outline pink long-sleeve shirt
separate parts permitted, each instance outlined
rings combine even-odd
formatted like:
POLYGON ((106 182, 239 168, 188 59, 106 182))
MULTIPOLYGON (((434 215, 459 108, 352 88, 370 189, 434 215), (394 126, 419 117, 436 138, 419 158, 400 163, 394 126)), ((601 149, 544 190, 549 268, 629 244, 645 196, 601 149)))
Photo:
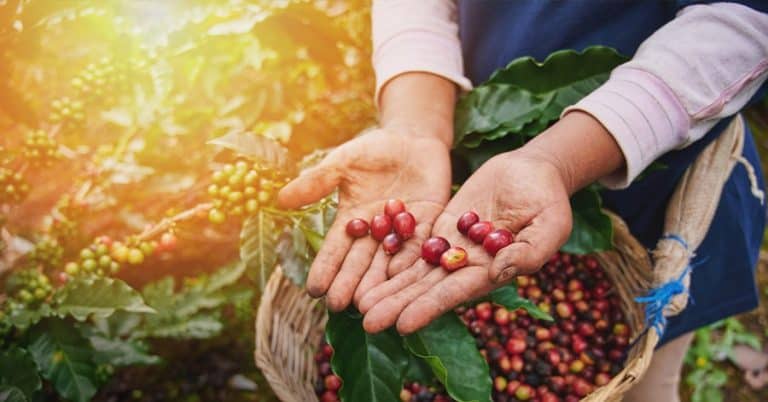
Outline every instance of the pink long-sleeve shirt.
MULTIPOLYGON (((614 70, 606 83, 576 104, 566 108, 563 114, 576 110, 588 113, 600 121, 616 140, 626 160, 626 168, 600 181, 609 188, 627 187, 641 171, 661 155, 671 150, 684 147, 705 135, 720 119, 735 114, 745 105, 768 77, 768 15, 735 3, 715 3, 708 5, 694 5, 682 9, 675 18, 643 42, 632 59, 614 70)), ((463 90, 471 90, 472 84, 464 75, 455 4, 453 0, 375 0, 373 4, 373 60, 377 81, 377 94, 388 81, 405 72, 421 71, 439 75, 455 83, 463 90)))

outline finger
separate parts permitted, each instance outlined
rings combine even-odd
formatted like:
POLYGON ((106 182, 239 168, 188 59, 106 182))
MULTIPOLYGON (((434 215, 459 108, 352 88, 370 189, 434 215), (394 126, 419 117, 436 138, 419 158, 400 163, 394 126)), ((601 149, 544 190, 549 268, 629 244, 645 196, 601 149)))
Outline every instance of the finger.
POLYGON ((554 206, 544 210, 516 235, 513 243, 499 251, 492 262, 488 271, 489 279, 494 282, 504 282, 516 275, 533 272, 541 267, 559 248, 567 239, 571 230, 571 214, 568 206, 554 206))
POLYGON ((368 269, 364 274, 358 285, 353 298, 355 304, 359 311, 362 298, 372 289, 387 280, 387 267, 391 258, 382 248, 378 248, 368 269))
POLYGON ((488 281, 486 268, 482 266, 474 266, 461 269, 450 274, 434 286, 430 286, 428 290, 410 303, 403 309, 396 323, 398 332, 404 335, 412 333, 422 328, 438 317, 462 303, 486 294, 498 286, 488 281))
POLYGON ((329 288, 352 244, 353 239, 346 234, 346 214, 340 211, 334 222, 326 235, 321 248, 317 254, 311 266, 307 279, 306 287, 309 294, 314 297, 319 297, 325 294, 329 288))
POLYGON ((332 283, 327 293, 326 303, 329 309, 336 312, 344 310, 351 302, 354 292, 366 271, 368 270, 372 260, 378 248, 378 242, 369 236, 355 240, 347 253, 339 271, 332 283))
POLYGON ((431 224, 425 223, 419 223, 415 228, 414 236, 403 244, 403 248, 391 258, 387 271, 387 275, 390 279, 413 265, 421 257, 421 245, 429 236, 432 228, 431 224))
POLYGON ((316 202, 328 195, 340 184, 342 176, 342 169, 337 165, 326 158, 321 164, 314 168, 307 170, 283 187, 278 194, 277 200, 280 207, 286 209, 293 209, 316 202))
POLYGON ((430 272, 422 278, 401 290, 396 293, 382 299, 372 307, 365 315, 363 322, 363 326, 366 331, 370 333, 374 333, 379 332, 395 324, 402 311, 413 301, 417 299, 442 280, 448 274, 444 271, 439 269, 430 272))
POLYGON ((365 314, 376 304, 381 300, 396 293, 414 283, 432 271, 432 267, 422 261, 416 263, 412 268, 404 271, 400 274, 382 283, 368 291, 362 298, 359 305, 359 312, 365 314))

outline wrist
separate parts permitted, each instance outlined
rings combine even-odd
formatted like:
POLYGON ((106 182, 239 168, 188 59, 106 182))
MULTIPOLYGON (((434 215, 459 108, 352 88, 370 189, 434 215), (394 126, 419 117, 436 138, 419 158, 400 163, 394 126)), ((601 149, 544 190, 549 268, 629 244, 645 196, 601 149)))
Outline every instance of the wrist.
POLYGON ((623 154, 614 138, 600 122, 589 114, 578 111, 574 111, 565 115, 562 119, 525 145, 521 150, 525 155, 542 160, 552 165, 558 171, 569 194, 573 194, 580 189, 601 178, 624 168, 625 162, 623 154))
POLYGON ((382 90, 380 108, 380 123, 383 128, 413 137, 437 139, 441 141, 449 150, 453 142, 453 117, 456 95, 456 85, 445 78, 428 73, 420 72, 409 72, 398 76, 388 82, 382 90))

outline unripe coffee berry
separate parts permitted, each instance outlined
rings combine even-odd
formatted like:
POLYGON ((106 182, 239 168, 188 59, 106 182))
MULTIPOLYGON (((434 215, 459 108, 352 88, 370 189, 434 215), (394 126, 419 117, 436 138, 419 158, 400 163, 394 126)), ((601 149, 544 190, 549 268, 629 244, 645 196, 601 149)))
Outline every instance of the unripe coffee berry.
POLYGON ((441 256, 440 260, 440 264, 445 270, 450 271, 454 271, 461 268, 465 267, 468 263, 468 258, 466 250, 460 247, 454 246, 445 251, 441 256))
POLYGON ((478 244, 482 244, 486 236, 493 231, 493 226, 490 222, 486 221, 482 221, 474 224, 468 229, 467 235, 472 241, 478 244))
POLYGON ((371 235, 374 239, 378 241, 382 241, 386 236, 392 232, 392 220, 386 215, 375 215, 371 221, 370 227, 371 235))
POLYGON ((444 237, 433 237, 426 240, 421 247, 421 257, 430 264, 435 265, 439 265, 442 254, 450 248, 449 242, 444 237))
POLYGON ((383 238, 382 243, 382 247, 387 254, 390 255, 396 254, 402 247, 402 242, 400 238, 394 233, 390 233, 383 238))
POLYGON ((476 213, 472 211, 468 211, 461 215, 457 222, 457 228, 459 232, 466 235, 472 225, 479 222, 479 217, 476 213))
POLYGON ((356 218, 349 221, 346 226, 346 233, 350 236, 354 238, 359 238, 363 237, 367 235, 369 230, 369 226, 367 222, 362 219, 356 218))
POLYGON ((513 242, 513 234, 509 231, 505 229, 497 229, 488 234, 483 241, 483 247, 491 256, 495 256, 499 250, 507 246, 513 242))
POLYGON ((411 213, 407 212, 401 212, 395 216, 393 220, 393 225, 395 233, 402 239, 405 240, 409 239, 413 236, 415 231, 416 221, 414 217, 411 213))
POLYGON ((404 202, 398 199, 390 199, 385 202, 384 213, 388 216, 394 219, 399 213, 407 211, 404 202))

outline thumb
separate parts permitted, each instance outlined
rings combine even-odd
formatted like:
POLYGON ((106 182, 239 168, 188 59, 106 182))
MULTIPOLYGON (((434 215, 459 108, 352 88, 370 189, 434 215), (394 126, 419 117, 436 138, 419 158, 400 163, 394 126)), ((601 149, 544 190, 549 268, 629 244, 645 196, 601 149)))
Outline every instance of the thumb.
POLYGON ((280 207, 286 209, 295 209, 318 201, 332 192, 340 184, 342 177, 342 169, 335 163, 326 159, 317 166, 303 172, 296 178, 283 187, 278 194, 277 200, 280 207))
POLYGON ((571 217, 569 209, 562 211, 556 207, 544 211, 516 235, 513 243, 499 250, 491 264, 489 271, 489 279, 493 282, 504 282, 517 275, 531 273, 542 267, 567 239, 571 230, 571 217))

